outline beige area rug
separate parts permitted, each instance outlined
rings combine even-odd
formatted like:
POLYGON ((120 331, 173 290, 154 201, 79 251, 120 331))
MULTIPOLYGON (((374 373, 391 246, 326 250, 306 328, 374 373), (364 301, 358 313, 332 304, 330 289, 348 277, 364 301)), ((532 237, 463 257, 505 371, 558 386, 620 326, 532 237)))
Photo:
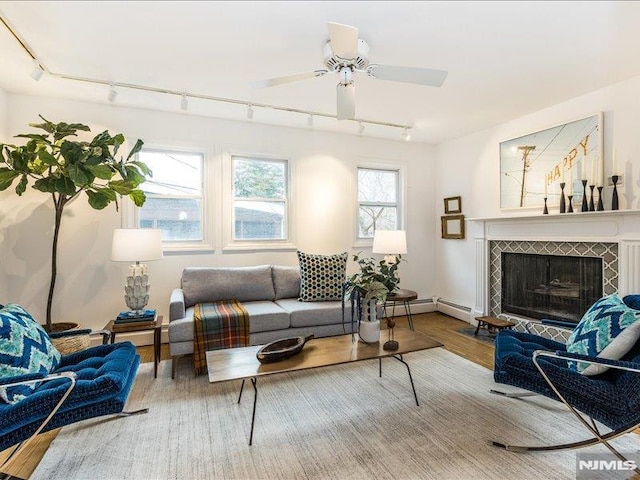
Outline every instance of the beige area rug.
MULTIPOLYGON (((106 422, 95 419, 64 428, 52 444, 31 479, 440 479, 575 479, 576 451, 522 454, 507 452, 488 445, 490 439, 535 444, 585 438, 584 430, 560 404, 539 396, 517 401, 488 393, 495 385, 490 371, 440 348, 404 355, 411 366, 421 405, 416 407, 406 371, 402 364, 389 358, 383 362, 383 378, 378 378, 378 362, 368 361, 260 379, 258 405, 253 447, 247 445, 254 391, 248 383, 240 406, 236 404, 239 382, 211 385, 205 375, 195 378, 184 360, 177 380, 170 380, 170 362, 161 362, 158 378, 154 380, 152 363, 142 365, 129 401, 130 410, 148 406, 149 414, 106 422)), ((628 435, 615 443, 625 452, 638 452, 639 438, 628 435)), ((589 448, 592 453, 607 453, 603 446, 589 448)))

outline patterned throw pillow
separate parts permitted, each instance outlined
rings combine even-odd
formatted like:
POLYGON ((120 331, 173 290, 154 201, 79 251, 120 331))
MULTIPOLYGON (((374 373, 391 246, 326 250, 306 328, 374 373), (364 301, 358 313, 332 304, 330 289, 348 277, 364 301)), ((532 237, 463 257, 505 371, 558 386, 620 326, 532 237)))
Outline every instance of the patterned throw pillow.
POLYGON ((348 256, 347 252, 328 256, 312 254, 308 254, 298 251, 297 253, 299 261, 301 281, 299 301, 334 301, 342 299, 342 287, 345 281, 346 275, 346 268, 348 256))
MULTIPOLYGON (((584 315, 569 338, 566 345, 568 352, 614 360, 619 360, 629 351, 640 337, 640 311, 629 308, 618 295, 614 294, 603 298, 594 303, 584 315)), ((609 367, 597 365, 591 365, 581 362, 570 362, 570 367, 585 375, 597 375, 606 371, 609 367)))
MULTIPOLYGON (((14 304, 9 304, 0 310, 0 378, 9 378, 29 374, 38 373, 47 374, 56 368, 60 361, 60 354, 53 345, 44 329, 21 306, 14 304)), ((34 391, 36 384, 32 385, 0 388, 0 399, 7 403, 16 403, 34 391)))

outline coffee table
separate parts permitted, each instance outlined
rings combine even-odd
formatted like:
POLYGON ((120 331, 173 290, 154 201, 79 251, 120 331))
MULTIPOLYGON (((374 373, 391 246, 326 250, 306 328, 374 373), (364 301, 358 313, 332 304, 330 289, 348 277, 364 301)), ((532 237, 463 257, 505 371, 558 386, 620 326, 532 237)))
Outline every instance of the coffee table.
POLYGON ((249 442, 252 446, 258 392, 257 381, 258 377, 367 360, 379 359, 379 375, 382 376, 382 359, 388 357, 396 359, 406 366, 416 405, 420 406, 408 363, 403 358, 403 354, 444 346, 421 332, 400 328, 394 330, 395 338, 399 343, 399 349, 395 351, 384 351, 381 343, 367 344, 352 341, 352 334, 314 339, 308 342, 300 353, 285 360, 261 365, 255 355, 262 346, 254 346, 210 351, 206 352, 209 382, 216 383, 234 380, 243 380, 237 402, 240 403, 246 378, 251 380, 254 391, 254 398, 249 442))

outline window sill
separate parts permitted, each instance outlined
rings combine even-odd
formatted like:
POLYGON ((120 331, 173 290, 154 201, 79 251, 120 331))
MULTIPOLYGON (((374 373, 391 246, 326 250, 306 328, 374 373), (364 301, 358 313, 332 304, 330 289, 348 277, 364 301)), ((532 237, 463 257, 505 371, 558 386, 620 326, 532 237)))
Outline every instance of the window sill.
POLYGON ((163 253, 170 256, 175 255, 202 254, 210 254, 215 252, 215 248, 213 245, 201 243, 193 244, 178 244, 174 245, 170 244, 163 244, 163 253))
POLYGON ((371 249, 373 245, 373 239, 360 239, 356 240, 353 246, 354 249, 362 248, 371 249))
POLYGON ((282 243, 260 243, 250 242, 244 243, 234 243, 226 245, 222 250, 224 252, 243 252, 266 251, 296 251, 297 249, 296 245, 288 242, 282 243))

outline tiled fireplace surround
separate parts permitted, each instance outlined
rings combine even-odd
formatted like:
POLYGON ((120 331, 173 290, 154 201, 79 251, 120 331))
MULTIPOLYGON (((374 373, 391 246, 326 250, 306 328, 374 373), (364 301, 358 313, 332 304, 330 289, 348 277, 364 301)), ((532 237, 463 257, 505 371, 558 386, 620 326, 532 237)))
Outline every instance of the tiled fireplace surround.
POLYGON ((476 303, 471 312, 471 323, 475 323, 475 316, 490 315, 516 320, 519 330, 530 320, 501 312, 501 252, 508 252, 599 257, 603 259, 603 294, 617 293, 624 295, 631 293, 640 293, 640 211, 606 211, 567 214, 469 219, 470 227, 475 244, 476 303))

